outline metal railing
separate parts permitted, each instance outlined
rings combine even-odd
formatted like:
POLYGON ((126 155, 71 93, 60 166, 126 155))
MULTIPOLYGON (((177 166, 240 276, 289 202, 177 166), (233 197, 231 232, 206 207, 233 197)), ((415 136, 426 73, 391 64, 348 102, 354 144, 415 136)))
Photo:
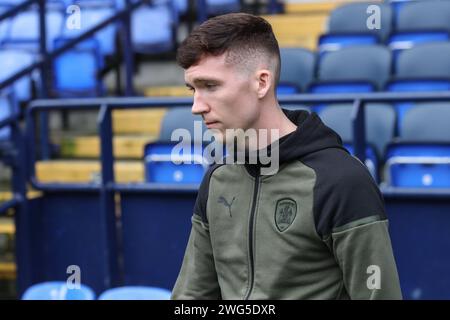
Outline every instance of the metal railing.
MULTIPOLYGON (((65 190, 94 190, 104 187, 110 189, 124 189, 155 190, 159 189, 170 190, 175 188, 168 186, 142 183, 130 185, 119 184, 115 182, 113 168, 114 163, 112 140, 113 135, 111 114, 114 109, 137 109, 161 107, 172 107, 192 105, 192 98, 147 98, 136 97, 132 98, 100 98, 88 99, 42 100, 33 101, 28 109, 27 118, 28 164, 30 175, 30 183, 36 188, 42 190, 50 190, 54 189, 65 190), (98 123, 101 151, 100 157, 102 182, 76 184, 62 183, 44 183, 37 181, 34 173, 35 155, 35 132, 34 117, 36 113, 60 109, 71 110, 99 109, 98 123)), ((349 103, 354 104, 351 117, 353 132, 353 139, 354 153, 363 163, 366 159, 365 112, 366 105, 370 103, 394 103, 404 101, 450 101, 450 92, 432 92, 428 93, 378 93, 356 94, 325 94, 321 95, 311 94, 306 94, 286 96, 280 96, 279 101, 282 106, 304 104, 349 103)), ((192 189, 186 186, 181 189, 192 189)), ((178 185, 175 189, 180 189, 178 185)))

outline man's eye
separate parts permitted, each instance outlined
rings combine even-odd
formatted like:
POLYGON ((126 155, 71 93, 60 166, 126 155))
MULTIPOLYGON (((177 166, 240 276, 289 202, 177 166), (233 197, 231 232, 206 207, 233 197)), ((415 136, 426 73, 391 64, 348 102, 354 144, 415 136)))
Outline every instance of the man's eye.
POLYGON ((187 87, 189 91, 194 92, 195 92, 195 89, 192 87, 187 87))
POLYGON ((218 85, 214 84, 207 84, 204 86, 208 89, 212 89, 216 87, 218 85))

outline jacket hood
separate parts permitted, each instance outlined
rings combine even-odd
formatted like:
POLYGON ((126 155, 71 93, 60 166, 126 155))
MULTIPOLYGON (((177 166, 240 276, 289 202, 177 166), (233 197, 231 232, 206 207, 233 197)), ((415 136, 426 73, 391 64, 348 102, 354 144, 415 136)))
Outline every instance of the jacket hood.
POLYGON ((345 150, 347 150, 343 147, 341 137, 334 131, 325 125, 316 113, 312 113, 302 110, 289 110, 283 109, 283 111, 290 121, 297 125, 297 130, 279 139, 279 159, 280 163, 288 162, 318 151, 329 148, 339 148, 345 150))

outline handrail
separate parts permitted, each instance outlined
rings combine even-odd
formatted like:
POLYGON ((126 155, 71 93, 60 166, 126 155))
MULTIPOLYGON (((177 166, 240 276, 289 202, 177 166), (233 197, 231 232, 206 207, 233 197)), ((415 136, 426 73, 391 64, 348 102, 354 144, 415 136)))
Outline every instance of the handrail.
MULTIPOLYGON (((31 175, 30 182, 37 190, 82 190, 89 191, 98 190, 102 187, 111 190, 130 190, 134 188, 141 190, 156 190, 148 185, 142 183, 125 185, 114 182, 112 166, 113 166, 112 133, 110 126, 105 124, 111 121, 111 111, 115 109, 125 109, 152 108, 164 106, 169 108, 173 107, 191 105, 193 98, 162 98, 133 97, 129 98, 107 98, 73 99, 55 100, 57 99, 35 100, 30 105, 26 114, 27 126, 28 158, 31 175), (106 179, 99 183, 72 184, 56 183, 48 184, 37 181, 34 175, 34 129, 33 118, 36 112, 63 109, 103 109, 99 121, 99 133, 101 145, 103 145, 101 157, 101 169, 108 173, 106 179)), ((450 91, 445 92, 409 93, 385 93, 343 94, 326 94, 322 95, 308 94, 280 96, 278 100, 281 105, 287 105, 303 103, 313 104, 320 103, 353 103, 353 119, 355 155, 358 149, 360 159, 364 162, 365 154, 366 138, 364 132, 365 117, 362 116, 366 105, 373 102, 384 102, 389 103, 403 101, 450 101, 450 91)), ((167 191, 172 188, 162 188, 167 191)))
POLYGON ((15 6, 0 14, 0 22, 5 19, 9 18, 16 15, 17 14, 30 6, 36 3, 38 3, 39 0, 27 0, 15 6))

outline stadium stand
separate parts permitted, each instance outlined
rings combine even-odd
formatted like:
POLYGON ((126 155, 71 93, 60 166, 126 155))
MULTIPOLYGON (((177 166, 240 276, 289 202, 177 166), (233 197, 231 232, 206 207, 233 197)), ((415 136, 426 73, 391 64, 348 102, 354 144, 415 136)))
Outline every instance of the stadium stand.
POLYGON ((388 44, 394 52, 395 57, 398 51, 410 48, 416 44, 425 42, 448 41, 450 38, 450 26, 449 22, 450 18, 450 2, 446 1, 410 1, 402 5, 399 10, 396 22, 395 31, 390 37, 388 44))
POLYGON ((442 102, 426 103, 422 102, 417 104, 413 109, 407 111, 402 121, 402 132, 396 142, 390 144, 386 156, 386 176, 387 184, 394 187, 419 188, 450 188, 450 128, 448 125, 448 121, 450 114, 450 104, 442 102))
MULTIPOLYGON (((433 91, 446 91, 450 90, 450 57, 450 42, 438 42, 432 43, 421 44, 400 53, 395 64, 395 74, 386 86, 387 91, 396 92, 410 92, 433 91)), ((401 135, 402 131, 401 124, 406 112, 415 106, 413 102, 402 102, 395 105, 398 118, 398 129, 401 135)))
MULTIPOLYGON (((47 1, 47 51, 43 55, 39 42, 39 8, 35 5, 0 20, 0 124, 9 124, 0 128, 0 159, 14 170, 8 192, 0 192, 0 213, 14 211, 14 218, 7 216, 9 223, 0 224, 0 233, 20 235, 15 241, 16 263, 0 260, 0 279, 18 279, 16 297, 25 298, 36 282, 67 279, 66 267, 75 261, 86 273, 84 282, 91 287, 92 294, 86 297, 105 299, 107 289, 119 286, 158 286, 168 298, 177 273, 189 232, 191 211, 205 166, 176 171, 175 166, 150 166, 152 156, 166 155, 173 145, 168 143, 174 128, 184 128, 193 133, 191 110, 180 103, 172 103, 174 97, 190 97, 180 73, 170 76, 157 72, 143 76, 151 80, 139 87, 138 94, 150 97, 143 100, 110 97, 116 93, 128 92, 129 81, 142 76, 142 65, 172 63, 174 50, 186 34, 187 24, 183 17, 193 11, 185 0, 163 0, 132 7, 124 1, 79 1, 47 1), (84 32, 129 7, 131 14, 130 24, 123 16, 53 57, 48 69, 37 67, 5 86, 7 80, 46 55, 80 37, 84 32), (36 98, 73 98, 110 96, 93 103, 95 111, 88 116, 98 120, 92 132, 82 118, 73 126, 72 107, 86 105, 90 99, 57 100, 55 109, 46 109, 55 102, 44 100, 27 104, 36 98), (65 24, 68 14, 67 5, 79 5, 83 14, 82 29, 68 29, 65 24), (51 143, 49 157, 43 156, 46 135, 51 143), (59 111, 68 112, 68 127, 57 116, 59 111), (39 110, 40 116, 48 111, 49 124, 35 115, 39 110), (122 240, 122 247, 116 248, 113 239, 116 235, 122 240), (17 109, 21 121, 10 120, 17 109), (118 267, 118 254, 123 255, 123 267, 118 267), (115 232, 113 224, 120 220, 121 229, 115 232), (132 37, 127 40, 124 36, 127 26, 132 37), (77 236, 81 228, 84 232, 82 240, 77 236), (105 252, 107 258, 99 257, 98 252, 105 252), (111 58, 118 65, 110 67, 111 58)), ((450 52, 449 41, 450 1, 391 1, 381 2, 328 1, 284 4, 284 12, 264 16, 271 23, 282 48, 281 80, 278 92, 283 107, 316 111, 326 124, 339 133, 349 151, 364 160, 382 190, 390 220, 390 230, 404 295, 408 299, 449 298, 450 279, 436 277, 447 272, 450 261, 442 252, 448 251, 450 240, 448 224, 450 177, 450 134, 449 130, 450 52), (366 24, 371 4, 381 11, 381 29, 368 30, 366 24), (354 117, 362 112, 356 101, 363 101, 365 132, 361 134, 361 122, 354 117), (411 243, 417 244, 416 250, 411 249, 411 243)), ((219 13, 246 9, 245 2, 204 0, 195 15, 196 22, 219 13)), ((19 5, 21 1, 1 0, 0 16, 19 5)), ((129 291, 121 299, 143 297, 129 291)), ((49 297, 49 289, 38 297, 49 297)))
MULTIPOLYGON (((13 75, 24 68, 30 66, 34 62, 34 58, 32 54, 22 50, 12 49, 4 49, 0 51, 0 61, 2 62, 2 66, 0 69, 0 81, 4 81, 9 77, 13 75)), ((20 100, 26 101, 31 98, 31 93, 32 79, 29 75, 15 82, 13 86, 14 95, 20 100)))
POLYGON ((69 288, 65 282, 58 282, 49 282, 39 283, 32 286, 28 288, 22 296, 22 300, 95 300, 95 294, 92 289, 85 285, 80 284, 80 288, 69 288))
MULTIPOLYGON (((381 158, 383 158, 387 144, 393 139, 395 126, 395 112, 390 104, 368 104, 366 108, 365 118, 366 126, 366 136, 368 144, 366 151, 366 164, 374 178, 379 180, 378 166, 381 158)), ((353 106, 344 104, 326 108, 319 113, 320 117, 326 124, 337 132, 341 137, 347 148, 353 153, 352 147, 353 137, 351 118, 351 114, 353 110, 353 106)))
POLYGON ((168 289, 154 287, 134 286, 129 286, 127 287, 120 287, 107 290, 100 295, 98 299, 101 300, 169 300, 171 293, 168 289))
POLYGON ((390 5, 376 2, 370 3, 351 3, 340 6, 331 12, 328 23, 328 32, 320 37, 318 41, 318 49, 320 53, 338 50, 345 46, 366 45, 371 45, 379 43, 383 43, 391 32, 392 18, 392 11, 390 5), (381 18, 379 27, 368 28, 368 22, 367 11, 370 6, 379 12, 381 18))
POLYGON ((301 92, 306 90, 314 78, 316 63, 316 58, 314 53, 306 49, 300 48, 281 48, 280 52, 282 61, 280 73, 280 81, 277 90, 277 94, 289 94, 301 92))

